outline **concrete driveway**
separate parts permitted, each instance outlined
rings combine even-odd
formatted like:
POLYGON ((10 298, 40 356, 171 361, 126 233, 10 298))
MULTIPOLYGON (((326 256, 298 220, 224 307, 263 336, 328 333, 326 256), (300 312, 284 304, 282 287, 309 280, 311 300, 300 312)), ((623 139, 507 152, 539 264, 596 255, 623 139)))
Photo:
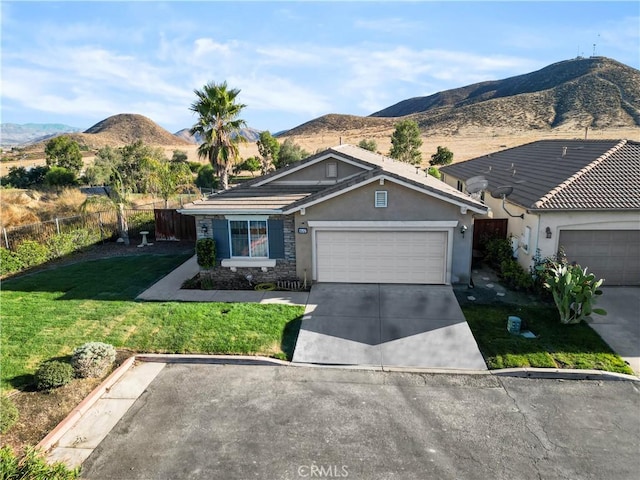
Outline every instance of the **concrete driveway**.
POLYGON ((486 365, 450 286, 401 285, 393 284, 315 284, 311 290, 292 360, 297 363, 346 365, 486 370, 486 365))
POLYGON ((629 364, 636 374, 640 376, 640 287, 604 287, 602 296, 598 298, 597 307, 602 308, 607 311, 607 316, 594 315, 589 323, 592 328, 607 342, 609 346, 629 364))

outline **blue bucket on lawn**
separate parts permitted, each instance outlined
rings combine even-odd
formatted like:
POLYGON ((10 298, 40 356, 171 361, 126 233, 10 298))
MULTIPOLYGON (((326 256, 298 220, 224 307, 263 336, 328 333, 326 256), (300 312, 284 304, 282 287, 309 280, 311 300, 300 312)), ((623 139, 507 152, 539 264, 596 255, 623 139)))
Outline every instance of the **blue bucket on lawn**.
POLYGON ((520 334, 521 324, 522 323, 520 318, 516 316, 510 316, 508 317, 507 328, 508 332, 512 334, 520 334))

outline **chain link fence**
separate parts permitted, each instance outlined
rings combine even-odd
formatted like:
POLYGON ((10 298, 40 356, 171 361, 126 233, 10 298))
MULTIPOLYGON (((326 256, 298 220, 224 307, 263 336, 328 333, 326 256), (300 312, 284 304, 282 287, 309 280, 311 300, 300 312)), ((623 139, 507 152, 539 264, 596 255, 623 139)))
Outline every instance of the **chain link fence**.
MULTIPOLYGON (((0 239, 0 246, 13 251, 22 243, 27 240, 34 241, 44 245, 56 235, 67 234, 80 230, 85 230, 101 241, 114 240, 118 238, 118 229, 117 212, 113 210, 108 210, 68 217, 57 218, 48 221, 15 227, 2 228, 0 239)), ((152 239, 155 231, 154 207, 148 208, 125 209, 124 213, 127 221, 129 238, 139 236, 141 231, 149 231, 152 239)))

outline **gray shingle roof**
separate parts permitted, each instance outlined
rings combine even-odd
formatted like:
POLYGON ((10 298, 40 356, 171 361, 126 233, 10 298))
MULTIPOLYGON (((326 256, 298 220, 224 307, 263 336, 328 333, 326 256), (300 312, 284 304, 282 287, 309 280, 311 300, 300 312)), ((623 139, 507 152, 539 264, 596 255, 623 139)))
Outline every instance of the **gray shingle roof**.
POLYGON ((481 175, 488 179, 490 192, 501 186, 513 186, 513 191, 508 200, 527 209, 563 210, 640 209, 640 143, 626 140, 543 140, 440 168, 441 172, 463 181, 471 177, 481 175))
POLYGON ((427 192, 479 211, 486 212, 486 206, 443 182, 425 174, 422 170, 415 167, 351 145, 340 145, 319 153, 301 161, 223 192, 213 195, 208 198, 185 205, 184 210, 191 211, 211 212, 232 211, 243 212, 273 210, 290 212, 305 205, 309 202, 316 201, 369 179, 382 175, 407 183, 427 192), (285 185, 264 180, 278 180, 285 173, 321 158, 331 155, 354 161, 368 169, 357 175, 332 185, 285 185))

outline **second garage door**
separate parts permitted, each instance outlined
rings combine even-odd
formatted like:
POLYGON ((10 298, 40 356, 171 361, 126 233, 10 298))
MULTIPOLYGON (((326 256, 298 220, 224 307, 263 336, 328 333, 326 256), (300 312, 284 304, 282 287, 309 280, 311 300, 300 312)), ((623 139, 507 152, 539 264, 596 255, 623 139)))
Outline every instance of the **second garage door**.
POLYGON ((316 280, 320 282, 376 283, 445 284, 447 259, 447 232, 443 231, 328 231, 321 230, 316 232, 316 280))
POLYGON ((565 230, 560 233, 560 245, 564 250, 570 263, 574 261, 605 280, 604 286, 621 285, 640 285, 640 230, 565 230))

